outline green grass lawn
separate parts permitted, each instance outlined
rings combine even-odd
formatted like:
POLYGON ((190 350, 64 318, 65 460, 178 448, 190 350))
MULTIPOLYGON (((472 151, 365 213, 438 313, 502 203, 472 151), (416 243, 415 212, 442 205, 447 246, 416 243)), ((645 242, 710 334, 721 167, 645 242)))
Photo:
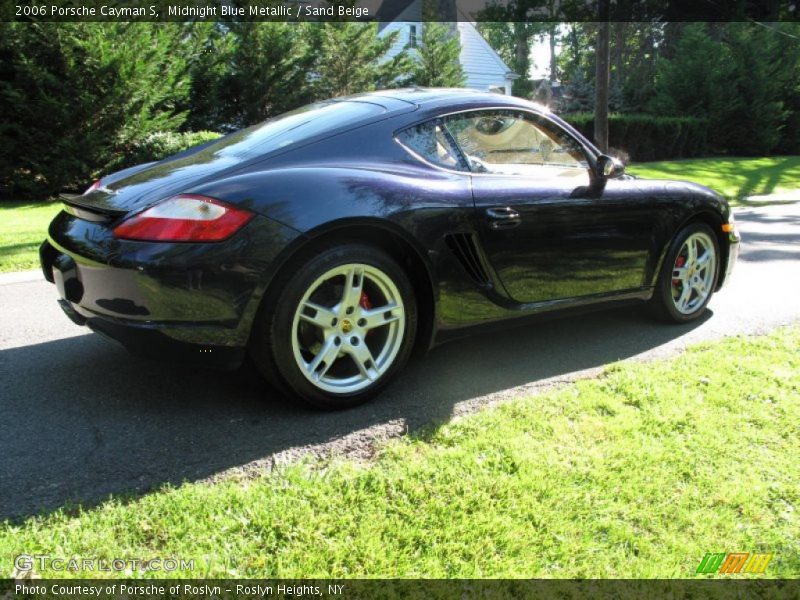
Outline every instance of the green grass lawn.
POLYGON ((746 158, 715 158, 643 163, 631 165, 628 171, 633 174, 648 178, 671 179, 681 179, 703 184, 725 195, 729 200, 737 202, 748 196, 769 194, 795 190, 800 190, 800 156, 783 156, 781 157, 746 158))
POLYGON ((17 271, 38 268, 38 248, 46 236, 49 223, 58 212, 61 206, 59 202, 38 203, 0 202, 0 272, 17 271))
POLYGON ((435 430, 387 444, 373 461, 328 460, 296 463, 256 478, 168 487, 139 498, 112 499, 94 508, 68 510, 0 528, 0 574, 9 576, 12 556, 23 552, 58 557, 176 557, 197 560, 193 576, 316 577, 691 577, 705 552, 774 552, 766 577, 800 576, 800 353, 800 326, 757 338, 733 338, 692 348, 675 359, 644 364, 629 361, 609 367, 603 376, 459 418, 435 430))

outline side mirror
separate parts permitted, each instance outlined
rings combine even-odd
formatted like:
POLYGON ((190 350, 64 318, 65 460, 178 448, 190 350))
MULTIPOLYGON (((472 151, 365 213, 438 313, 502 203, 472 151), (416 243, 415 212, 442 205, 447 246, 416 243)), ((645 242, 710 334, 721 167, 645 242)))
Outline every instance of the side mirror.
POLYGON ((623 163, 619 160, 613 157, 606 155, 600 155, 597 160, 597 172, 605 179, 617 178, 623 174, 625 169, 623 163))

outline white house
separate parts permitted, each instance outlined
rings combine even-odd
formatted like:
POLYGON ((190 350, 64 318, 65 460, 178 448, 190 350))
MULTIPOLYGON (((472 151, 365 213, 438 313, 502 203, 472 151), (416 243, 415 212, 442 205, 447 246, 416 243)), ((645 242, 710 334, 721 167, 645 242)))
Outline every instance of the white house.
MULTIPOLYGON (((454 24, 457 29, 461 45, 460 62, 466 76, 466 87, 477 89, 495 91, 510 95, 512 83, 518 76, 510 70, 497 53, 481 35, 472 23, 467 21, 461 21, 454 24)), ((390 58, 398 54, 405 48, 409 47, 413 48, 421 37, 422 28, 427 24, 417 21, 401 20, 405 15, 401 14, 400 19, 380 24, 379 35, 383 36, 396 31, 400 33, 388 54, 390 58)))

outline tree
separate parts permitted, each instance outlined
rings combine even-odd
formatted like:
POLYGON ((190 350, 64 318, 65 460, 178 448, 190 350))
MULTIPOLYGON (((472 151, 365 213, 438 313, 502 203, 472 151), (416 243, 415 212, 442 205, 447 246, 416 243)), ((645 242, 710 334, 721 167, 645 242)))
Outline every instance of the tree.
POLYGON ((534 15, 545 7, 552 16, 556 10, 556 3, 552 0, 510 0, 502 3, 492 2, 478 14, 478 30, 519 77, 513 82, 512 93, 519 97, 530 98, 534 91, 534 85, 530 77, 531 63, 530 58, 532 42, 534 38, 550 31, 551 25, 547 23, 537 22, 534 15))
POLYGON ((686 25, 677 41, 671 58, 662 58, 659 62, 656 73, 655 94, 649 105, 650 111, 657 114, 687 114, 707 116, 723 112, 728 101, 724 96, 734 70, 730 50, 722 42, 711 37, 705 24, 701 23, 692 23, 686 25))
POLYGON ((559 105, 563 112, 593 111, 595 102, 594 89, 595 70, 594 65, 594 41, 591 37, 591 24, 575 23, 568 25, 562 39, 563 48, 557 60, 558 69, 561 76, 562 86, 562 100, 559 105))
POLYGON ((364 92, 382 88, 399 87, 407 83, 409 73, 413 72, 413 64, 406 52, 401 52, 392 58, 388 58, 387 54, 398 37, 396 32, 379 38, 377 23, 335 22, 327 22, 319 26, 319 36, 316 41, 313 85, 314 93, 317 98, 326 98, 364 92))
POLYGON ((234 36, 235 40, 228 70, 224 77, 220 103, 226 107, 227 124, 239 127, 253 124, 295 108, 310 101, 313 95, 309 79, 309 72, 314 66, 314 55, 307 25, 281 22, 242 22, 232 24, 229 35, 234 36))
POLYGON ((233 66, 233 56, 238 46, 238 38, 231 31, 226 23, 198 22, 191 27, 186 43, 191 49, 189 60, 189 71, 191 79, 191 92, 185 107, 189 112, 185 126, 188 130, 220 130, 233 123, 234 116, 230 114, 231 108, 226 98, 227 79, 233 66))
POLYGON ((189 79, 185 56, 181 49, 186 27, 182 24, 163 24, 156 27, 145 23, 8 23, 1 26, 0 53, 4 58, 0 90, 0 133, 4 142, 0 147, 0 185, 16 195, 48 196, 65 188, 78 189, 99 171, 111 168, 118 164, 128 148, 154 131, 178 129, 187 115, 181 110, 189 93, 189 79))
POLYGON ((584 70, 580 69, 575 71, 564 83, 562 87, 562 98, 559 104, 560 110, 567 113, 582 112, 589 112, 594 110, 595 101, 593 80, 588 80, 584 70))
POLYGON ((601 0, 601 16, 604 20, 597 24, 596 58, 595 95, 594 140, 600 151, 607 153, 609 149, 609 128, 608 124, 610 63, 610 25, 608 21, 608 0, 601 0))
POLYGON ((629 112, 642 112, 653 94, 656 67, 659 57, 669 46, 664 37, 665 26, 660 23, 640 23, 614 22, 611 51, 611 86, 610 109, 629 112))
POLYGON ((770 153, 780 142, 789 113, 785 107, 785 98, 791 97, 787 91, 787 82, 798 80, 795 69, 797 52, 796 46, 783 44, 776 32, 748 23, 730 23, 713 29, 704 24, 693 23, 685 26, 670 58, 662 58, 658 65, 654 97, 649 108, 659 114, 705 116, 711 123, 712 143, 718 150, 747 155, 770 153))
POLYGON ((784 77, 787 73, 786 64, 792 64, 790 56, 786 56, 777 34, 772 30, 759 27, 751 23, 729 23, 725 30, 724 42, 730 50, 734 65, 734 79, 729 83, 728 90, 729 104, 725 113, 727 138, 722 141, 730 151, 737 154, 751 155, 771 153, 780 141, 788 113, 785 108, 784 77))
MULTIPOLYGON (((665 32, 672 29, 672 24, 641 22, 612 22, 609 43, 609 111, 634 112, 645 112, 654 92, 656 66, 660 57, 671 49, 672 38, 667 38, 665 32)), ((563 95, 570 98, 560 104, 563 110, 594 110, 595 98, 597 25, 593 23, 575 23, 565 27, 560 39, 563 48, 556 61, 563 87, 563 95)))
POLYGON ((508 22, 494 21, 480 21, 476 23, 476 27, 479 32, 500 57, 506 65, 513 69, 515 55, 515 43, 513 32, 512 24, 508 22))
POLYGON ((777 78, 781 85, 780 97, 784 99, 784 105, 787 115, 782 132, 781 140, 775 151, 785 154, 800 154, 800 43, 796 40, 800 39, 800 23, 782 23, 773 25, 778 33, 774 34, 779 45, 778 51, 783 58, 777 64, 780 68, 777 78))
POLYGON ((460 87, 464 85, 466 80, 464 72, 460 62, 460 44, 457 34, 450 25, 431 21, 424 23, 419 46, 416 50, 416 63, 414 67, 413 81, 416 85, 432 87, 460 87))
POLYGON ((557 52, 556 52, 558 37, 558 23, 550 23, 547 35, 550 53, 549 74, 549 80, 552 85, 558 81, 558 73, 557 52))

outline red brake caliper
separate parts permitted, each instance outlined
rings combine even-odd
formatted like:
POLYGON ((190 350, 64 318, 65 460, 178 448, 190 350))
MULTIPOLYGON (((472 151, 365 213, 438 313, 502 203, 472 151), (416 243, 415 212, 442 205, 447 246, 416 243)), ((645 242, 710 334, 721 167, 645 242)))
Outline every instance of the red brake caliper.
MULTIPOLYGON (((359 302, 360 305, 363 309, 368 310, 372 308, 372 304, 366 292, 362 291, 359 302)), ((372 332, 371 330, 366 333, 368 337, 372 332)))
POLYGON ((359 303, 361 307, 368 310, 372 308, 372 305, 370 300, 366 293, 367 292, 362 291, 361 294, 360 298, 359 303))
MULTIPOLYGON (((686 259, 682 256, 678 256, 675 262, 675 266, 676 268, 680 268, 684 266, 686 259)), ((680 280, 678 279, 673 279, 672 282, 673 286, 677 286, 680 282, 680 280)))

